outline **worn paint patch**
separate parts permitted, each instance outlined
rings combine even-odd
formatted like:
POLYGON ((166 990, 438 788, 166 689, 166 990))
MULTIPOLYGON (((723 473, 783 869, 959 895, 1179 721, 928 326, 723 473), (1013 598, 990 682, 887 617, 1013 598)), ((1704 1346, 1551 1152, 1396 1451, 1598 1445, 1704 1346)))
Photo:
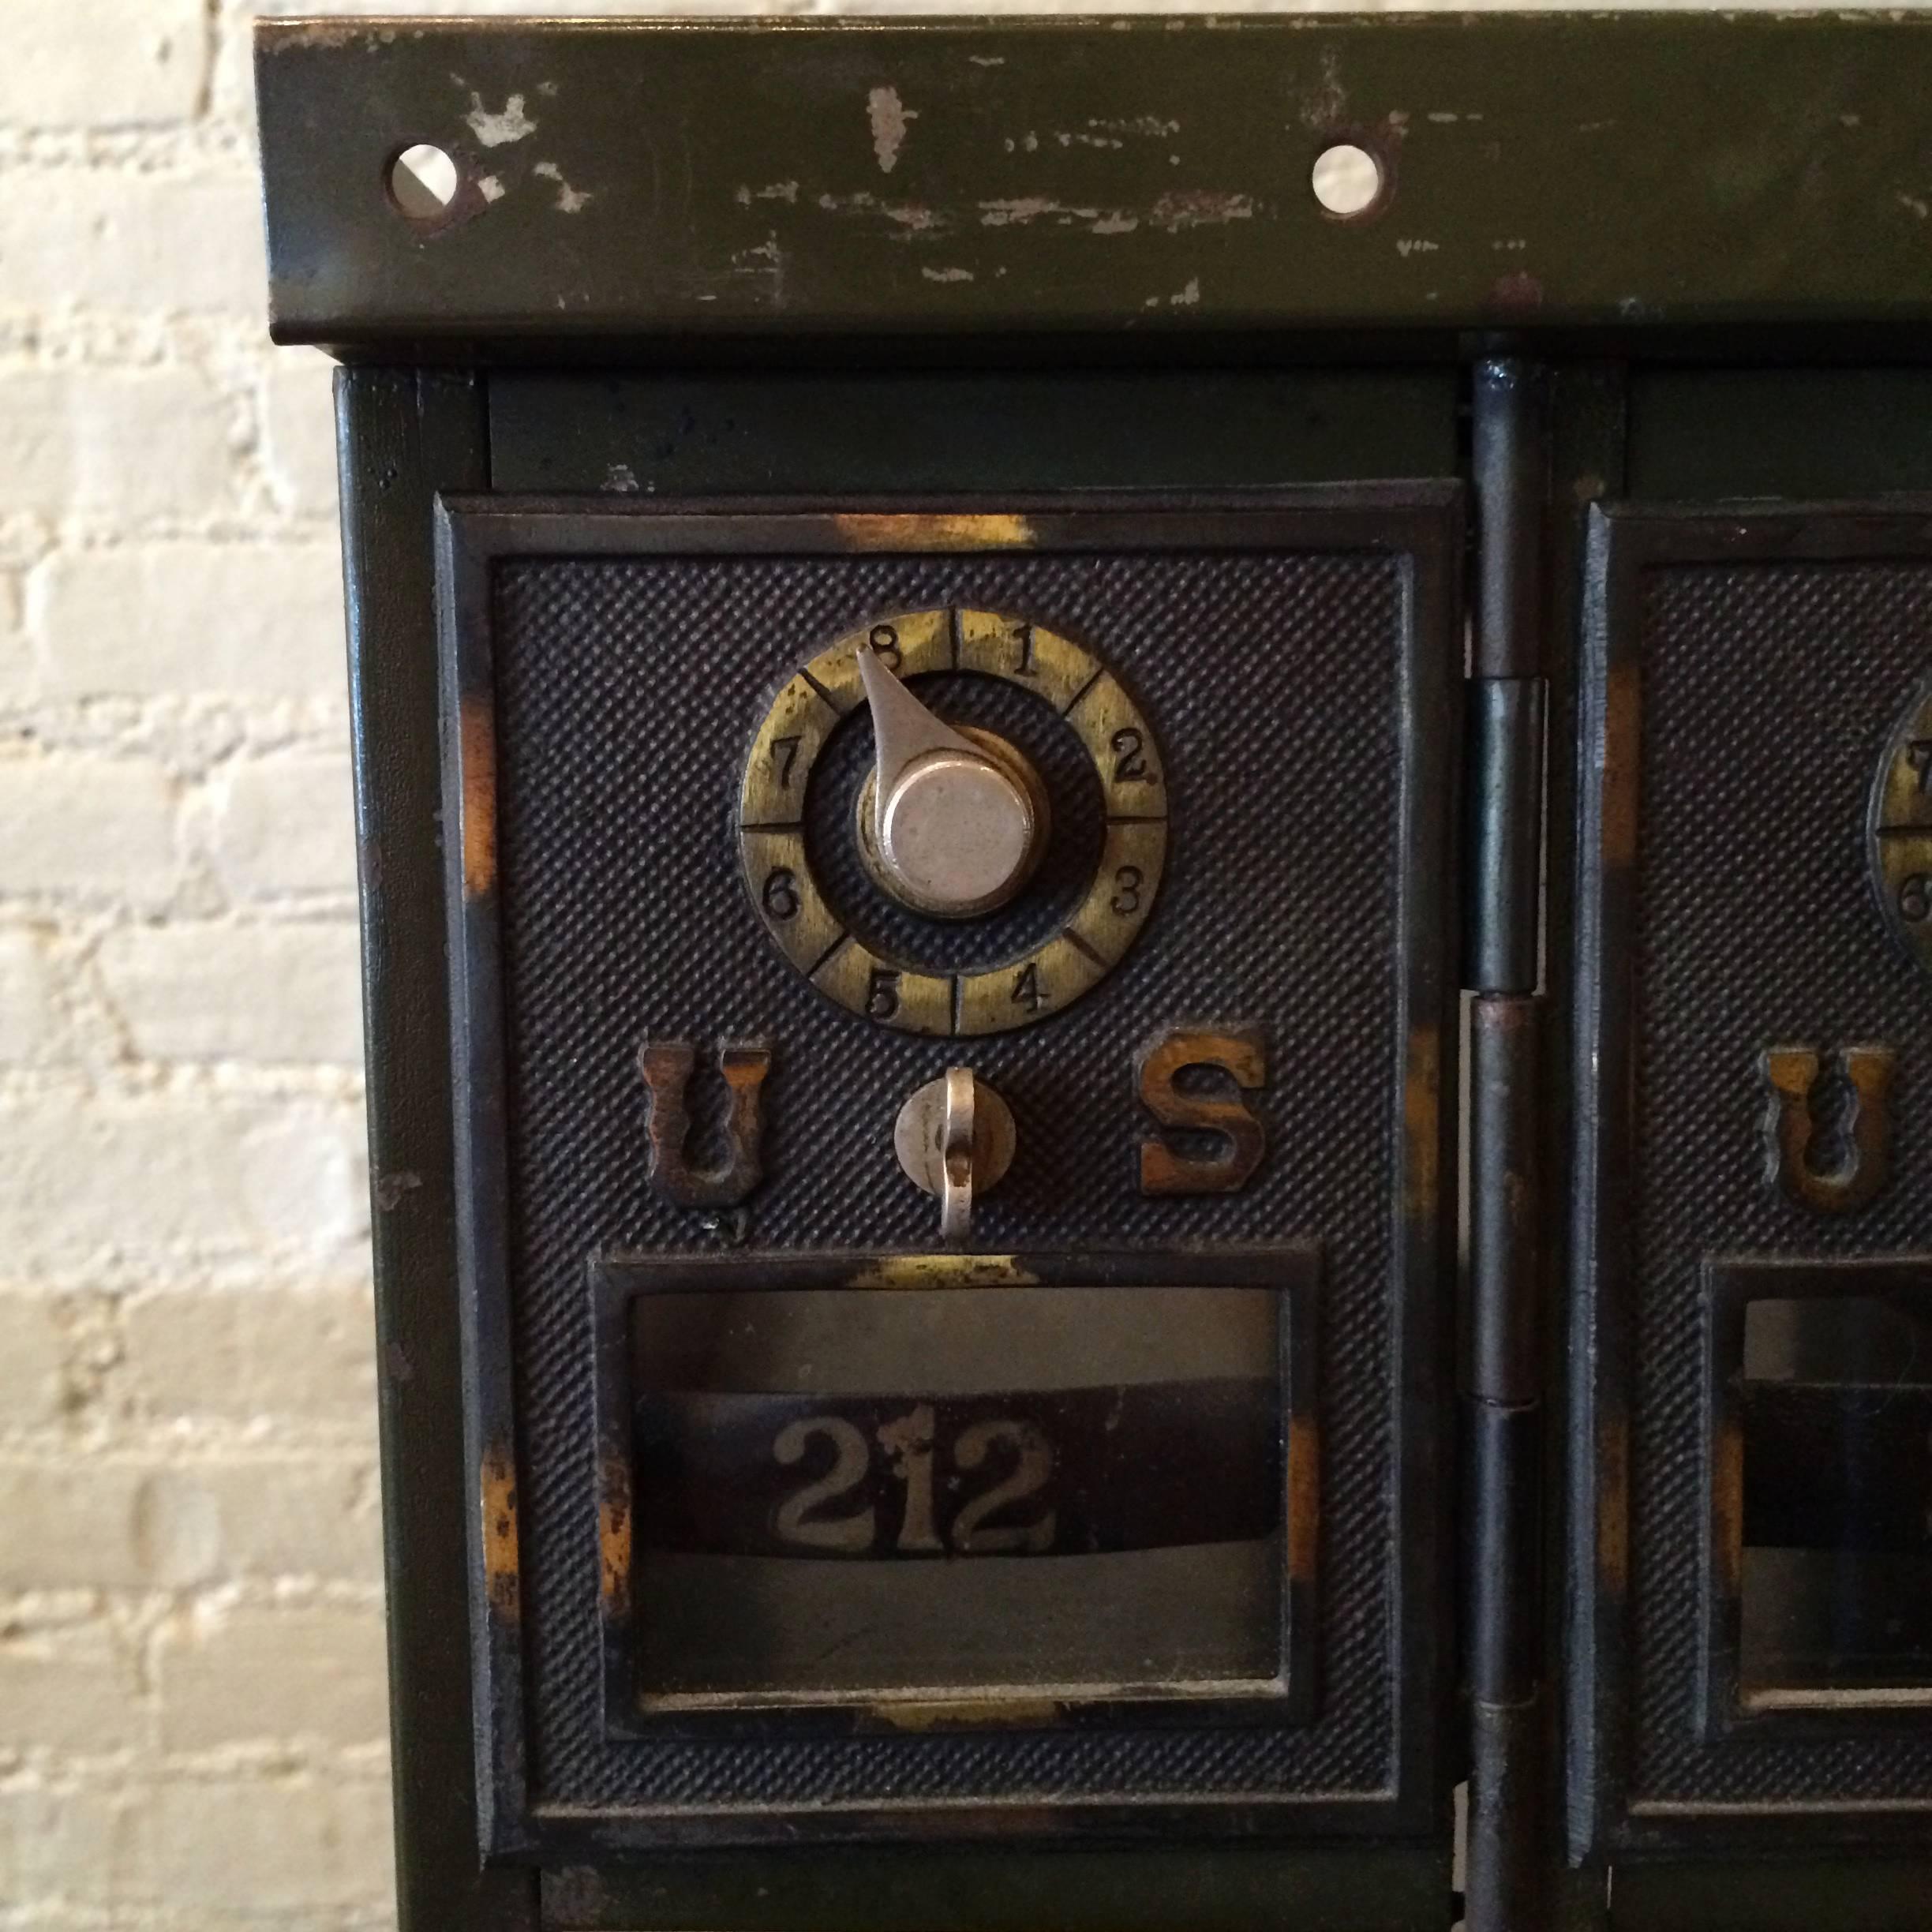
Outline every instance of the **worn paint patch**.
POLYGON ((496 785, 493 713, 487 699, 474 696, 464 699, 460 713, 462 824, 462 841, 464 890, 466 899, 482 898, 493 891, 496 881, 496 785))
POLYGON ((848 547, 857 550, 962 551, 1031 547, 1035 538, 1028 519, 1015 515, 899 514, 843 514, 833 519, 840 538, 848 547))
POLYGON ((912 122, 919 117, 917 110, 905 108, 894 88, 886 86, 873 88, 868 95, 868 115, 875 155, 882 172, 889 174, 896 167, 912 122))
POLYGON ((520 141, 536 132, 537 123, 525 112, 525 96, 520 93, 511 94, 502 110, 495 112, 485 107, 480 93, 470 93, 471 110, 464 118, 478 141, 487 148, 520 141))
POLYGON ((1311 1584, 1315 1578, 1320 1530, 1319 1436, 1314 1418, 1303 1415, 1290 1419, 1288 1448, 1287 1569, 1290 1580, 1298 1585, 1311 1584))
POLYGON ((424 1184, 421 1174, 414 1170, 377 1170, 374 1182, 374 1197, 379 1212, 393 1212, 410 1193, 421 1189, 424 1184))
POLYGON ((928 1254, 883 1256, 851 1276, 848 1285, 854 1288, 893 1289, 980 1288, 1037 1285, 1037 1275, 1020 1266, 1016 1256, 928 1254))
POLYGON ((1545 294, 1540 279, 1526 270, 1516 270, 1499 278, 1492 288, 1489 301, 1496 308, 1517 312, 1533 311, 1541 308, 1545 294))
POLYGON ((915 204, 885 202, 870 193, 863 191, 843 197, 824 193, 817 198, 817 205, 828 213, 846 215, 878 214, 897 231, 894 238, 904 240, 910 235, 940 230, 949 226, 947 218, 932 208, 915 204))
POLYGON ((1051 1725, 1060 1721, 1064 1709, 1056 1699, 998 1697, 915 1702, 884 1701, 868 1707, 868 1716, 894 1729, 911 1732, 973 1726, 1051 1725))
POLYGON ((734 198, 739 207, 748 208, 756 200, 777 200, 795 204, 798 199, 800 184, 796 179, 770 183, 755 188, 748 183, 741 185, 736 191, 734 198))
POLYGON ((1321 58, 1321 80, 1318 85, 1304 91, 1300 115, 1303 125, 1312 131, 1321 131, 1333 128, 1346 118, 1348 105, 1347 92, 1341 77, 1339 51, 1331 47, 1324 51, 1321 58))
POLYGON ((1627 872, 1635 866, 1638 833, 1638 757, 1640 685, 1637 666, 1627 664, 1612 668, 1606 680, 1604 737, 1601 748, 1601 826, 1602 860, 1608 869, 1627 872))
POLYGON ((477 183, 478 191, 485 204, 492 204, 501 199, 506 192, 504 185, 498 177, 492 174, 481 177, 477 183))
POLYGON ((626 1618, 630 1612, 632 1558, 632 1503, 629 1470, 622 1455, 606 1448, 599 1458, 599 1533, 601 1597, 605 1617, 614 1621, 626 1618))
POLYGON ((516 1477, 513 1458, 507 1448, 500 1446, 486 1451, 482 1462, 481 1490, 481 1546, 485 1594, 491 1610, 504 1619, 515 1622, 520 1614, 520 1580, 516 1477))
POLYGON ((1735 1417, 1729 1417, 1715 1432, 1712 1443, 1713 1563, 1715 1582, 1724 1594, 1735 1597, 1742 1588, 1744 1477, 1743 1432, 1735 1417))
POLYGON ((1204 226, 1218 226, 1252 219, 1258 210, 1255 199, 1248 194, 1209 190, 1187 190, 1163 194, 1149 210, 1148 218, 1151 224, 1172 234, 1204 226))
POLYGON ((1129 133, 1159 140, 1178 134, 1181 130, 1181 122, 1149 114, 1127 118, 1088 118, 1086 125, 1116 133, 1129 133))
POLYGON ((532 170, 535 175, 544 178, 556 184, 558 193, 556 205, 560 212, 573 215, 580 212, 594 197, 590 192, 576 189, 567 182, 556 163, 547 160, 537 163, 532 170))
POLYGON ((1624 1417, 1618 1415, 1606 1417, 1600 1427, 1597 1468, 1597 1560, 1600 1587, 1619 1600, 1627 1593, 1628 1578, 1628 1524, 1627 1444, 1624 1417))
POLYGON ((296 48, 342 48, 354 45, 358 39, 375 38, 359 22, 320 20, 265 23, 258 43, 265 54, 275 54, 296 48))
POLYGON ((732 272, 736 275, 757 277, 767 281, 769 297, 774 307, 783 307, 785 296, 785 261, 784 252, 774 233, 758 246, 735 252, 731 258, 732 272))

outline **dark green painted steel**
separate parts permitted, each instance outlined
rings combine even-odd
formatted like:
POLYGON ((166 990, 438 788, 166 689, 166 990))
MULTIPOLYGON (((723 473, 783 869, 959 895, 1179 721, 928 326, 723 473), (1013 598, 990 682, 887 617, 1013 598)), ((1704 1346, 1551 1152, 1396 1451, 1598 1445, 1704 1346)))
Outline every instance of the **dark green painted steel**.
POLYGON ((346 371, 338 384, 364 969, 383 1488, 400 1914, 414 1931, 522 1932, 535 1923, 534 1885, 528 1873, 480 1868, 470 1712, 467 1533, 474 1513, 462 1442, 462 1363, 455 1266, 452 1100, 441 900, 440 779, 431 515, 436 491, 487 484, 483 399, 475 379, 401 369, 346 371))
POLYGON ((1639 500, 1690 500, 1773 497, 1820 501, 1932 489, 1932 369, 1904 368, 1777 369, 1650 369, 1635 375, 1631 384, 1630 496, 1639 500))
MULTIPOLYGON (((351 372, 341 390, 364 907, 402 1911, 413 1932, 702 1926, 712 1932, 1000 1932, 1000 1928, 1436 1928, 1451 1915, 1446 1845, 1040 1849, 1012 1844, 680 1855, 595 1870, 479 1867, 466 1636, 470 1498, 462 1471, 429 515, 437 489, 734 495, 1241 485, 1458 474, 1458 367, 1498 340, 1556 363, 1544 590, 1550 668, 1547 1230, 1560 1270, 1576 922, 1574 806, 1579 505, 1603 501, 1841 500, 1932 488, 1932 374, 1913 366, 1769 367, 1867 343, 1908 363, 1932 305, 1932 17, 1578 16, 980 23, 270 23, 259 31, 275 333, 395 364, 485 355, 535 365, 474 382, 392 365, 351 372), (405 223, 384 193, 384 163, 413 139, 448 146, 470 183, 458 219, 432 237, 405 223), (1394 163, 1390 204, 1355 224, 1323 216, 1307 189, 1313 155, 1334 137, 1366 141, 1394 163), (698 364, 717 348, 771 365, 759 375, 620 374, 626 361, 698 364), (980 365, 984 373, 890 373, 893 359, 980 365), (1571 361, 1581 341, 1629 360, 1571 361)), ((1773 1857, 1691 1862, 1655 1811, 1615 1854, 1621 1712, 1589 1674, 1619 1627, 1588 1608, 1597 1470, 1589 1449, 1548 1468, 1577 1563, 1543 1647, 1574 1674, 1548 1745, 1567 1754, 1568 1821, 1547 1811, 1550 1919, 1576 1932, 1905 1928, 1932 1923, 1932 1866, 1830 1852, 1825 1821, 1779 1820, 1773 1857)), ((1616 1427, 1630 1367, 1582 1302, 1547 1324, 1552 1442, 1616 1427), (1568 1368, 1606 1347, 1604 1395, 1568 1368)))
POLYGON ((735 1862, 736 1895, 721 1897, 716 1878, 702 1865, 665 1859, 645 1870, 574 1868, 545 1875, 543 1923, 563 1932, 631 1932, 638 1926, 703 1927, 705 1932, 1446 1932, 1451 1891, 1447 1848, 1318 1850, 1226 1847, 1156 1852, 1093 1849, 1046 1852, 937 1847, 917 1850, 764 1855, 735 1862))
POLYGON ((1054 487, 1212 490, 1353 479, 1393 480, 1452 475, 1457 468, 1456 384, 1451 369, 1240 373, 1162 371, 990 375, 894 374, 868 377, 725 375, 701 378, 496 373, 489 382, 492 472, 499 489, 545 493, 590 490, 658 494, 833 492, 853 488, 908 495, 1054 487))
POLYGON ((1911 15, 1398 16, 903 22, 264 22, 257 38, 274 329, 279 340, 357 346, 635 342, 809 335, 1088 333, 1148 339, 1286 328, 1381 332, 1752 323, 1897 324, 1932 317, 1932 18, 1911 15), (457 219, 427 237, 397 214, 384 186, 388 159, 411 140, 442 144, 465 170, 457 219), (1311 163, 1337 138, 1376 148, 1387 169, 1385 204, 1365 219, 1336 220, 1312 197, 1311 163))
POLYGON ((1619 1866, 1612 1896, 1609 1932, 1714 1932, 1714 1929, 1738 1928, 1738 1932, 1919 1932, 1932 1922, 1932 1866, 1875 1858, 1799 1863, 1765 1859, 1751 1863, 1722 1862, 1619 1866))

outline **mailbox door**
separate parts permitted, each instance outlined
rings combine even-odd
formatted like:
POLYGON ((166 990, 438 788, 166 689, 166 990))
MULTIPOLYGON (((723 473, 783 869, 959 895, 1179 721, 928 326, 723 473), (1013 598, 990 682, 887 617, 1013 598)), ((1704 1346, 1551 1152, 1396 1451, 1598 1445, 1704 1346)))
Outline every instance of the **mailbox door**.
POLYGON ((1764 371, 1631 376, 1623 488, 1582 532, 1574 1080, 1578 1105, 1571 1265, 1574 1391, 1570 1718, 1571 1855, 1615 1861, 1614 1923, 1783 1923, 1807 1911, 1845 1924, 1889 1923, 1926 1882, 1908 1862, 1932 1789, 1923 1440, 1928 1213, 1925 861, 1924 710, 1932 606, 1927 473, 1908 425, 1924 421, 1925 383, 1912 373, 1764 371))

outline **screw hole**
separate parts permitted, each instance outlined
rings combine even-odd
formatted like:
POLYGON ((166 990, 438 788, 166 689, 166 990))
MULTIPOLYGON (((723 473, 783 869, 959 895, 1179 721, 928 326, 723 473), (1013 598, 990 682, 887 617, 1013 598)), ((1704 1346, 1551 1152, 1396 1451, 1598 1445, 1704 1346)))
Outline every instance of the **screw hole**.
POLYGON ((402 215, 416 223, 433 223, 447 216, 462 182, 457 163, 447 152, 431 144, 417 143, 402 149, 390 163, 387 183, 391 201, 402 215))
POLYGON ((1328 146, 1316 159, 1311 170, 1310 186, 1316 200, 1327 213, 1341 219, 1360 216, 1372 210, 1381 199, 1385 185, 1382 165, 1372 153, 1356 144, 1343 142, 1328 146))

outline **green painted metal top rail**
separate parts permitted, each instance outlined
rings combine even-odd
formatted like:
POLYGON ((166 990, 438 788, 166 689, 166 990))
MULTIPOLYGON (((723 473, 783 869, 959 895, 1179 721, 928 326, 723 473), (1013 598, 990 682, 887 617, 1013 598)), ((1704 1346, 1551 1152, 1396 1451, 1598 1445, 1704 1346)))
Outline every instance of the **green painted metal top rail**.
POLYGON ((1218 337, 1271 330, 1421 332, 1914 324, 1932 315, 1932 16, 1868 14, 1402 15, 905 21, 278 21, 256 28, 274 334, 351 352, 575 345, 599 352, 655 342, 822 335, 1218 337), (455 196, 436 221, 406 218, 388 185, 395 156, 417 141, 441 148, 457 165, 455 196), (1311 191, 1316 157, 1343 140, 1377 157, 1383 192, 1365 215, 1338 219, 1311 191))

